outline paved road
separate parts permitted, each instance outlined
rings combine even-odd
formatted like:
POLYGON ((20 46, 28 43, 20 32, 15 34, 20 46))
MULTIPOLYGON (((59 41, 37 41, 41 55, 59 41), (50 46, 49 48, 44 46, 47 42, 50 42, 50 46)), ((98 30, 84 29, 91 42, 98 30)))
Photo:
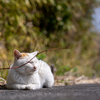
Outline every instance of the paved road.
POLYGON ((50 88, 45 88, 38 90, 33 91, 31 90, 8 90, 0 89, 0 100, 100 100, 100 84, 91 84, 86 85, 80 85, 64 86, 57 86, 50 88))

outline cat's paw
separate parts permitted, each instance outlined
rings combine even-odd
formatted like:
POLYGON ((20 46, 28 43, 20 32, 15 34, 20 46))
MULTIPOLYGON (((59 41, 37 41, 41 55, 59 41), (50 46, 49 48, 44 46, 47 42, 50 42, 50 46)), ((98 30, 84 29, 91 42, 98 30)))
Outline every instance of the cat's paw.
POLYGON ((8 84, 6 85, 8 89, 14 89, 21 90, 26 89, 26 85, 19 84, 15 84, 11 85, 8 84))
POLYGON ((40 89, 40 85, 36 84, 28 84, 26 87, 26 89, 33 90, 40 89))
POLYGON ((26 85, 22 85, 21 87, 21 85, 17 87, 17 89, 21 89, 22 90, 26 89, 26 85))
POLYGON ((27 86, 26 84, 26 89, 30 90, 34 90, 34 88, 33 84, 28 84, 27 86))

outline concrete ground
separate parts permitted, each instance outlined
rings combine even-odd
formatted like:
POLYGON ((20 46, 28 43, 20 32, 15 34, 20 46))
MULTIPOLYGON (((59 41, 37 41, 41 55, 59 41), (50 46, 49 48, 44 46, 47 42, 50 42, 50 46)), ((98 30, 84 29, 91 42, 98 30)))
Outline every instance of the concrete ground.
POLYGON ((84 84, 82 85, 77 85, 61 86, 55 86, 51 88, 45 88, 38 90, 33 90, 35 91, 29 90, 14 90, 0 89, 0 100, 100 100, 100 84, 84 84))

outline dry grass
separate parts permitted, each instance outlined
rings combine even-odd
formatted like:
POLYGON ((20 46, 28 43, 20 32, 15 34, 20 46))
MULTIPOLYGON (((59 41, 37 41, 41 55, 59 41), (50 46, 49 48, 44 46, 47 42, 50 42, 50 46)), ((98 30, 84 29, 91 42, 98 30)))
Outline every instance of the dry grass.
POLYGON ((54 86, 62 86, 69 85, 82 84, 100 84, 100 78, 89 78, 83 75, 79 77, 71 76, 55 76, 55 81, 54 86))
POLYGON ((6 84, 6 80, 1 77, 0 78, 0 85, 2 85, 6 84))

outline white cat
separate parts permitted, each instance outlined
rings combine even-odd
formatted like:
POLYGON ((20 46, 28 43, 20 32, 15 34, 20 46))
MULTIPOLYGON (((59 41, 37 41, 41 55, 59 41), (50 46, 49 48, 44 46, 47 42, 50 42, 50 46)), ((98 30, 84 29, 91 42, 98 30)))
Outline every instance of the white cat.
MULTIPOLYGON (((32 59, 31 62, 30 62, 23 66, 19 68, 13 69, 9 69, 7 80, 7 85, 6 85, 8 89, 28 89, 33 90, 42 88, 43 86, 48 87, 52 87, 54 83, 54 77, 48 64, 41 60, 38 60, 36 57, 32 59)), ((14 50, 14 61, 12 65, 11 64, 10 68, 13 67, 19 66, 27 62, 28 61, 38 53, 38 51, 36 51, 32 53, 21 53, 17 50, 14 50)))

